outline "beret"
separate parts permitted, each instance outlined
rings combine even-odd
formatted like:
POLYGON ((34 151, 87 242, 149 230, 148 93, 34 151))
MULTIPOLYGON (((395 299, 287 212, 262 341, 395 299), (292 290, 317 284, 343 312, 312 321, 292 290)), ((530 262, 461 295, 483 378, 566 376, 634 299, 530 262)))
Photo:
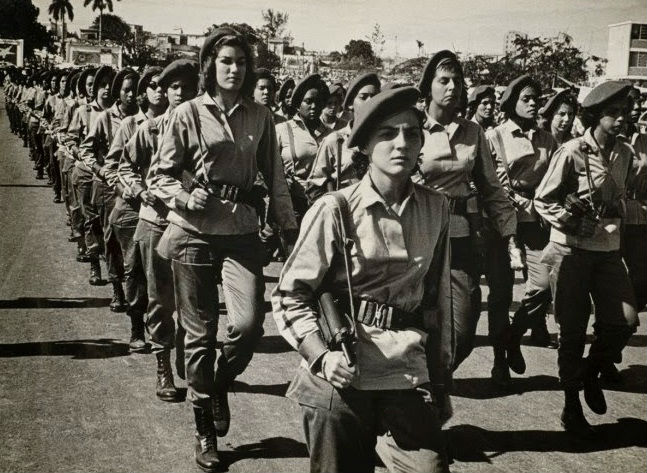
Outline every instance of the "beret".
POLYGON ((226 36, 233 36, 242 37, 239 32, 232 28, 228 27, 219 27, 214 30, 204 41, 199 53, 199 62, 201 67, 203 66, 206 59, 209 58, 212 52, 213 48, 218 41, 226 36))
POLYGON ((344 97, 346 92, 341 82, 335 82, 329 86, 329 95, 341 94, 344 97))
POLYGON ((100 83, 107 79, 110 85, 112 84, 115 73, 114 69, 111 66, 105 65, 100 67, 96 70, 93 91, 93 98, 96 98, 100 83))
POLYGON ((356 114, 351 132, 349 136, 348 147, 354 147, 364 145, 365 141, 372 130, 382 121, 398 113, 414 107, 420 95, 419 91, 414 87, 410 86, 406 86, 383 91, 375 96, 364 106, 356 114))
POLYGON ((641 96, 640 91, 640 90, 632 86, 628 94, 629 97, 633 100, 639 100, 641 96))
POLYGON ((582 107, 587 109, 591 108, 602 107, 611 102, 619 98, 626 97, 629 93, 632 87, 632 86, 622 81, 608 81, 596 86, 585 98, 582 103, 582 107))
POLYGON ((522 90, 527 87, 531 87, 535 89, 538 95, 541 95, 541 88, 538 82, 532 79, 530 75, 525 74, 511 81, 510 83, 504 92, 500 100, 500 108, 502 111, 509 112, 516 106, 516 102, 522 90))
POLYGON ((361 89, 362 88, 367 85, 375 85, 379 90, 381 87, 381 83, 377 74, 373 72, 369 72, 355 77, 349 85, 342 106, 344 110, 351 106, 356 96, 361 89))
POLYGON ((179 77, 187 77, 197 83, 199 71, 197 61, 190 59, 177 59, 165 67, 161 72, 158 79, 158 84, 164 89, 168 87, 171 83, 179 77))
POLYGON ((272 84, 274 89, 276 89, 276 80, 271 71, 265 68, 259 68, 254 71, 255 82, 261 79, 265 79, 270 80, 272 84))
POLYGON ((481 85, 474 88, 470 94, 467 101, 468 105, 480 102, 483 97, 490 96, 495 96, 495 90, 493 86, 489 85, 481 85))
POLYGON ((69 89, 75 93, 77 93, 78 89, 78 83, 79 79, 83 73, 83 71, 72 71, 71 76, 68 81, 68 85, 69 89))
POLYGON ((278 101, 281 102, 285 100, 288 90, 293 89, 295 85, 295 81, 291 78, 287 78, 284 83, 283 83, 279 89, 278 94, 278 101))
POLYGON ((87 77, 95 74, 96 69, 92 68, 86 68, 80 72, 77 84, 77 89, 80 94, 86 97, 88 96, 88 92, 86 89, 86 85, 87 77))
POLYGON ((329 93, 327 86, 319 74, 310 74, 304 78, 298 83, 295 86, 292 96, 291 103, 292 107, 297 108, 301 103, 308 90, 315 89, 319 90, 326 100, 329 93))
POLYGON ((418 85, 420 92, 423 97, 428 97, 430 93, 431 83, 435 75, 436 69, 441 62, 445 60, 449 60, 457 64, 461 67, 461 76, 463 75, 461 66, 456 55, 452 52, 448 50, 442 50, 433 55, 429 60, 423 69, 421 78, 418 85))
POLYGON ((542 108, 539 109, 539 115, 544 116, 548 116, 554 113, 557 107, 570 99, 572 104, 575 106, 576 104, 576 99, 572 95, 570 89, 565 89, 550 97, 547 101, 542 108))
POLYGON ((162 68, 158 66, 152 66, 147 68, 141 76, 137 88, 137 95, 141 95, 145 93, 153 77, 160 74, 162 72, 162 68))
POLYGON ((138 73, 132 69, 126 68, 117 72, 112 82, 111 91, 111 95, 113 99, 118 99, 120 90, 125 79, 130 76, 134 79, 135 85, 135 90, 137 90, 137 85, 140 77, 138 73))
POLYGON ((44 80, 51 81, 52 76, 56 73, 46 70, 44 71, 43 71, 37 76, 38 80, 42 81, 44 80))
POLYGON ((382 91, 405 87, 407 86, 411 86, 411 84, 394 82, 389 82, 382 87, 382 91))

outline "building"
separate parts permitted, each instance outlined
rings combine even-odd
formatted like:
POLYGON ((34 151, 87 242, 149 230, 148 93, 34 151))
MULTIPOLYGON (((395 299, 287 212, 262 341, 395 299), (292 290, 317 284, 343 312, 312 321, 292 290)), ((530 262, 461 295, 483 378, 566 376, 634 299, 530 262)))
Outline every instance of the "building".
POLYGON ((182 33, 162 33, 152 35, 147 42, 148 45, 154 47, 160 59, 177 56, 198 57, 200 48, 204 42, 205 36, 194 34, 186 34, 182 33))
POLYGON ((65 43, 65 62, 78 66, 94 65, 92 66, 110 65, 117 68, 121 68, 123 63, 123 52, 121 46, 115 45, 101 45, 85 41, 73 39, 68 39, 65 43))
POLYGON ((523 32, 517 31, 508 31, 504 37, 504 55, 513 55, 517 53, 517 48, 515 44, 515 40, 519 37, 526 38, 529 36, 523 32))
POLYGON ((647 81, 647 24, 628 21, 620 23, 614 24, 608 26, 609 31, 608 42, 608 62, 606 68, 607 79, 625 79, 639 81, 647 81))

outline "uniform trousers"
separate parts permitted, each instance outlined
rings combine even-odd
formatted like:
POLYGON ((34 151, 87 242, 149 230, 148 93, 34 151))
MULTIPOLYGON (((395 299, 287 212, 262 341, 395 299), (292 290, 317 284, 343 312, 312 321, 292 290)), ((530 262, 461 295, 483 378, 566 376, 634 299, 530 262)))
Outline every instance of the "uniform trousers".
MULTIPOLYGON (((148 299, 146 315, 146 327, 149 334, 153 353, 174 348, 176 337, 175 322, 173 316, 175 309, 175 298, 173 282, 173 275, 169 261, 159 256, 156 251, 157 246, 165 230, 168 225, 159 226, 140 218, 135 232, 134 239, 137 243, 145 274, 148 299)), ((178 338, 183 335, 183 330, 178 325, 178 338)))
MULTIPOLYGON (((85 219, 83 199, 83 181, 85 180, 74 164, 70 169, 70 179, 72 190, 72 195, 70 211, 71 220, 71 224, 73 228, 73 234, 79 236, 83 241, 83 245, 84 247, 86 238, 84 229, 85 225, 85 219)), ((88 202, 91 197, 91 175, 89 178, 89 191, 88 202)))
POLYGON ((263 259, 263 249, 257 233, 242 235, 208 235, 191 232, 171 223, 167 228, 157 247, 159 254, 166 259, 171 259, 177 310, 180 323, 186 332, 185 339, 185 361, 189 401, 200 407, 209 407, 211 397, 219 389, 228 387, 236 376, 242 373, 251 360, 255 346, 262 336, 264 316, 263 301, 265 285, 262 271, 263 259), (214 375, 219 308, 216 281, 220 272, 222 277, 222 286, 228 321, 217 371, 214 375))
POLYGON ((88 253, 92 256, 98 256, 100 248, 95 244, 102 239, 104 243, 104 252, 108 274, 108 277, 111 282, 117 282, 122 281, 124 273, 123 255, 109 218, 116 202, 116 196, 115 191, 104 182, 95 179, 92 183, 92 191, 91 206, 86 218, 90 221, 86 225, 86 231, 89 230, 95 233, 95 237, 93 242, 93 246, 88 246, 88 253))
POLYGON ((85 243, 88 255, 92 258, 98 258, 99 254, 103 252, 104 247, 103 232, 98 217, 98 211, 93 201, 93 174, 77 167, 74 174, 75 178, 75 185, 83 217, 83 225, 81 233, 84 235, 85 243))
POLYGON ((643 224, 627 224, 624 228, 624 238, 623 255, 634 290, 636 301, 636 307, 639 312, 646 309, 647 301, 647 225, 643 224))
POLYGON ((141 316, 146 312, 148 301, 146 286, 146 277, 137 242, 134 238, 140 213, 121 197, 117 196, 109 218, 112 226, 112 230, 119 244, 123 258, 123 265, 124 269, 123 276, 126 301, 128 303, 127 316, 141 316))
POLYGON ((53 183, 52 185, 55 196, 60 198, 62 190, 62 185, 60 165, 57 154, 57 150, 56 143, 48 136, 46 138, 44 147, 49 165, 48 170, 49 168, 48 174, 53 183))
POLYGON ((638 323, 633 289, 619 251, 592 251, 550 242, 544 251, 543 262, 550 267, 550 282, 553 292, 555 316, 559 329, 558 363, 560 383, 564 389, 580 389, 587 366, 597 367, 620 361, 622 351, 638 323), (583 358, 588 323, 591 312, 591 299, 595 308, 594 339, 589 350, 587 364, 583 358))
POLYGON ((287 395, 300 403, 302 414, 302 421, 310 457, 310 469, 311 473, 362 472, 374 472, 377 453, 390 472, 399 472, 439 473, 448 471, 445 437, 442 432, 437 408, 425 402, 422 394, 414 389, 392 390, 357 390, 353 388, 338 390, 326 381, 312 374, 307 369, 300 369, 287 395))
POLYGON ((503 348, 507 332, 510 325, 509 318, 509 311, 513 299, 514 273, 511 269, 507 242, 494 228, 488 228, 485 233, 486 249, 486 257, 485 274, 489 290, 487 301, 488 309, 488 317, 489 341, 494 348, 503 348))

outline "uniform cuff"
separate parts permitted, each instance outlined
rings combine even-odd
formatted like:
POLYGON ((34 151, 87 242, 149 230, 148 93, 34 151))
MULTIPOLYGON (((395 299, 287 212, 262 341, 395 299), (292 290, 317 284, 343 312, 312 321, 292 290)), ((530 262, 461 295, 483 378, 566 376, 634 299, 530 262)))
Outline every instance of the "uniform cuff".
POLYGON ((184 190, 181 190, 174 198, 174 207, 180 210, 186 210, 187 208, 188 201, 190 197, 190 193, 184 190))
POLYGON ((99 175, 102 168, 102 166, 97 163, 93 163, 95 164, 92 164, 92 171, 97 175, 99 175))
POLYGON ((133 191, 134 195, 138 196, 147 189, 138 183, 133 183, 131 187, 133 191))
POLYGON ((319 361, 324 354, 329 351, 323 340, 320 331, 315 331, 307 336, 301 343, 298 350, 299 354, 306 360, 311 371, 316 368, 319 361))

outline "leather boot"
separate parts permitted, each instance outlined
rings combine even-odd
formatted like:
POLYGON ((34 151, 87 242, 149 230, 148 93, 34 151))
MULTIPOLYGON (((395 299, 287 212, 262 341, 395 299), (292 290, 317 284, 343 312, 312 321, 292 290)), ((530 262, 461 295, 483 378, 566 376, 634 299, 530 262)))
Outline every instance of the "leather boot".
POLYGON ((141 353, 146 351, 145 333, 145 326, 143 318, 143 314, 130 314, 131 324, 131 336, 129 344, 129 348, 131 352, 137 353, 141 353))
POLYGON ((125 300, 125 296, 121 282, 117 281, 112 281, 113 289, 113 296, 111 301, 109 307, 112 312, 124 312, 128 309, 128 305, 125 300))
POLYGON ((607 410, 607 406, 603 391, 600 385, 599 374, 599 368, 588 359, 588 364, 583 381, 584 387, 584 397, 587 404, 593 412, 600 415, 605 414, 607 410))
POLYGON ((215 375, 215 385, 214 394, 212 398, 212 406, 215 429, 219 437, 225 436, 228 432, 230 425, 230 411, 228 403, 228 390, 233 380, 228 372, 224 355, 220 355, 218 362, 218 368, 215 375))
POLYGON ((194 407, 194 412, 196 427, 196 434, 195 459, 197 464, 202 470, 210 473, 215 471, 220 465, 220 461, 217 449, 217 437, 214 426, 212 412, 209 408, 194 407))
POLYGON ((101 268, 99 259, 96 257, 91 257, 90 262, 90 275, 89 284, 95 286, 100 285, 103 283, 101 275, 101 268))
POLYGON ((555 349, 557 348, 557 344, 552 340, 547 328, 546 321, 545 317, 540 321, 532 328, 531 334, 529 340, 529 344, 534 346, 555 349))
POLYGON ((157 364, 157 377, 156 394, 159 399, 164 401, 173 402, 178 400, 178 392, 174 384, 173 375, 170 360, 170 349, 166 349, 156 354, 157 364))
POLYGON ((516 323, 517 319, 515 318, 509 328, 506 337, 506 353, 507 363, 510 369, 517 374, 524 374, 526 370, 526 365, 520 346, 522 337, 525 332, 525 328, 520 323, 516 323))
POLYGON ((84 263, 91 262, 91 258, 90 257, 87 253, 85 246, 82 242, 77 240, 77 254, 76 261, 84 263))
POLYGON ((509 388, 511 381, 510 373, 505 354, 505 348, 499 347, 494 347, 494 363, 491 372, 491 380, 496 389, 505 389, 509 388))
POLYGON ((624 384, 624 379, 622 375, 613 362, 608 361, 602 364, 600 368, 601 372, 601 381, 606 384, 618 386, 624 384))
POLYGON ((581 403, 579 397, 579 393, 577 389, 565 390, 565 404, 561 416, 561 423, 563 428, 569 433, 577 437, 584 439, 590 439, 594 438, 596 434, 594 429, 588 422, 584 415, 581 403))

